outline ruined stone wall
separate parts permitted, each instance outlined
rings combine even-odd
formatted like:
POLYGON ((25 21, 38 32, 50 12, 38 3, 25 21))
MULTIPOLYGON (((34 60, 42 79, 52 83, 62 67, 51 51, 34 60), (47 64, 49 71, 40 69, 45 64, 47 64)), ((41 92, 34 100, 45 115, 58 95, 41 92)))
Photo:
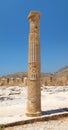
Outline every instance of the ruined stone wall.
POLYGON ((24 78, 1 78, 0 81, 0 86, 27 86, 27 77, 26 79, 24 78), (26 80, 26 81, 25 82, 25 80, 26 80))
MULTIPOLYGON (((42 85, 49 86, 64 86, 68 85, 68 76, 62 77, 61 77, 56 78, 55 82, 53 79, 53 76, 48 76, 46 77, 42 77, 41 80, 41 87, 42 85)), ((0 86, 27 86, 28 82, 28 81, 27 77, 23 77, 25 78, 1 78, 0 81, 0 86)))

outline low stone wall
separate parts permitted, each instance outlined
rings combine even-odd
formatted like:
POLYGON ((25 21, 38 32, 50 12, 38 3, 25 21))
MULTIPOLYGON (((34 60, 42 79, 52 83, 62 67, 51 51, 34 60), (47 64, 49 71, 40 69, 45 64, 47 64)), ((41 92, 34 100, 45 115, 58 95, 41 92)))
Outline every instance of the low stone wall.
POLYGON ((30 119, 28 119, 16 122, 4 124, 3 125, 5 128, 8 127, 18 126, 26 124, 27 124, 31 123, 29 124, 41 121, 45 121, 56 120, 66 117, 68 117, 68 112, 64 112, 62 113, 54 114, 41 116, 32 118, 30 119))
MULTIPOLYGON (((53 76, 47 76, 49 77, 45 77, 41 78, 41 85, 44 84, 42 85, 49 86, 67 86, 68 84, 68 77, 55 78, 57 79, 55 80, 54 81, 53 76)), ((27 77, 23 77, 25 78, 1 78, 0 81, 0 86, 27 86, 28 82, 27 77)))
POLYGON ((27 86, 27 78, 1 78, 0 81, 0 86, 27 86))

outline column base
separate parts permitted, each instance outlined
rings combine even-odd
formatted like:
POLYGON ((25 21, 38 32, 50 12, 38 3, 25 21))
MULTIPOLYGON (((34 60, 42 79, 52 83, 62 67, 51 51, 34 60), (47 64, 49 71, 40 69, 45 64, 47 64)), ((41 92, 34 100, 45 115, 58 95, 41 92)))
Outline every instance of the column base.
POLYGON ((27 112, 26 115, 26 116, 31 117, 37 117, 42 115, 41 112, 31 113, 27 112))

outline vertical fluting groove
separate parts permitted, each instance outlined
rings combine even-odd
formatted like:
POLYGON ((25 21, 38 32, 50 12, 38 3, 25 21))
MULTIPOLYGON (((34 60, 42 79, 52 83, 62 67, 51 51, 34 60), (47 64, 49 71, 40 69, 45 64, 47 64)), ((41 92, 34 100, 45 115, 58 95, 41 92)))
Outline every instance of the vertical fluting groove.
POLYGON ((30 22, 30 27, 29 42, 29 51, 28 55, 29 53, 28 64, 28 87, 27 102, 27 113, 26 111, 27 116, 40 116, 41 114, 41 90, 40 86, 41 88, 40 81, 40 35, 39 37, 40 33, 40 25, 39 23, 41 14, 38 12, 31 12, 29 16, 28 17, 28 18, 30 22))

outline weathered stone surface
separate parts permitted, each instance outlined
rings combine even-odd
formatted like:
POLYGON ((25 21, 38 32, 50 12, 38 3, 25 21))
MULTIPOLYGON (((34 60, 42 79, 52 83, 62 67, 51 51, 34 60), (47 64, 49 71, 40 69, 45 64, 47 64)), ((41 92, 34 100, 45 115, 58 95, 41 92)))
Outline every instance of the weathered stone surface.
MULTIPOLYGON (((42 85, 51 86, 67 86, 68 84, 68 76, 57 77, 55 81, 54 82, 53 75, 52 76, 50 75, 51 76, 46 76, 45 78, 45 76, 41 78, 41 87, 42 85)), ((17 82, 17 78, 13 79, 15 78, 8 78, 10 79, 5 78, 1 78, 0 81, 0 86, 7 86, 5 85, 10 86, 18 86, 16 85, 23 86, 27 86, 28 82, 28 81, 27 77, 22 78, 24 79, 20 78, 19 78, 17 82)), ((33 71, 34 72, 37 70, 37 74, 38 72, 39 71, 36 69, 34 70, 33 71)), ((32 71, 33 70, 31 70, 30 74, 31 76, 32 71)), ((35 73, 34 75, 34 79, 36 77, 35 73)), ((31 67, 29 68, 31 69, 31 67)), ((39 76, 38 74, 37 76, 39 76)), ((32 66, 32 65, 31 64, 31 66, 32 66)))
POLYGON ((30 27, 29 42, 29 52, 28 57, 29 55, 28 60, 28 83, 27 87, 28 85, 27 100, 27 108, 26 115, 29 116, 40 116, 41 114, 41 89, 40 74, 40 34, 39 36, 40 32, 40 18, 41 14, 38 12, 31 12, 28 17, 28 18, 30 22, 30 27))

